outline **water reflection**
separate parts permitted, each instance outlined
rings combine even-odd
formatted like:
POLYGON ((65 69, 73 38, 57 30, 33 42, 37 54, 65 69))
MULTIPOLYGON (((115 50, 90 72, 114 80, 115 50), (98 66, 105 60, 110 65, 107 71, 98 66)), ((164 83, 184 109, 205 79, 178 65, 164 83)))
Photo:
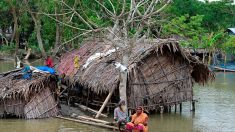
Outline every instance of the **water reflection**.
POLYGON ((0 74, 2 72, 6 72, 6 71, 14 69, 14 62, 12 61, 1 61, 0 59, 0 74))
MULTIPOLYGON (((4 61, 0 60, 0 73, 15 69, 14 65, 14 61, 4 61)), ((43 60, 42 59, 38 59, 36 60, 24 61, 24 63, 23 61, 24 65, 30 65, 34 66, 43 65, 43 60)))
POLYGON ((9 119, 5 120, 0 120, 0 131, 3 132, 95 132, 108 132, 108 130, 95 127, 81 124, 76 123, 67 121, 65 121, 58 119, 48 119, 30 120, 18 120, 9 119))

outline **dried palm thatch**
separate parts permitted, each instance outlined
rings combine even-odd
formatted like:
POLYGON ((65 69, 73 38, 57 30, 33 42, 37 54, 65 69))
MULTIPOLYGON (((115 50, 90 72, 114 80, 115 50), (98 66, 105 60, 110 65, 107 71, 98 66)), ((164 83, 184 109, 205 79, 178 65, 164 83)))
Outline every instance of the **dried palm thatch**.
POLYGON ((35 73, 30 80, 24 79, 22 79, 22 75, 21 71, 14 71, 4 75, 4 76, 0 78, 0 97, 1 101, 0 106, 0 113, 1 115, 4 111, 8 113, 23 117, 30 118, 39 118, 48 117, 54 115, 58 113, 58 111, 57 107, 49 110, 48 109, 57 104, 54 98, 53 94, 55 90, 57 87, 56 79, 53 75, 45 74, 35 73), (29 111, 31 112, 31 116, 28 116, 29 111), (47 113, 52 113, 51 111, 55 112, 53 114, 49 114, 47 113), (44 96, 48 95, 46 98, 44 96), (31 109, 29 110, 27 112, 27 109, 31 109), (36 116, 39 115, 41 116, 36 116))
MULTIPOLYGON (((150 109, 154 109, 155 105, 162 99, 164 103, 170 105, 188 100, 192 100, 193 93, 192 90, 193 82, 204 84, 214 77, 213 73, 208 68, 208 67, 196 59, 183 49, 180 46, 176 40, 172 39, 158 39, 154 40, 146 40, 142 43, 135 44, 135 45, 131 53, 128 68, 128 86, 127 91, 129 103, 128 103, 131 108, 140 105, 148 107, 150 109)), ((113 88, 118 89, 119 83, 119 69, 115 68, 113 62, 121 62, 124 51, 118 49, 117 51, 108 56, 99 58, 93 61, 85 68, 82 66, 87 62, 88 58, 96 53, 103 53, 112 49, 111 44, 107 44, 100 40, 92 40, 86 42, 79 50, 75 50, 64 55, 61 59, 57 69, 61 74, 64 73, 70 78, 71 83, 77 82, 87 89, 89 89, 97 95, 101 95, 108 92, 113 88), (78 55, 80 67, 75 69, 74 62, 74 58, 78 55)))

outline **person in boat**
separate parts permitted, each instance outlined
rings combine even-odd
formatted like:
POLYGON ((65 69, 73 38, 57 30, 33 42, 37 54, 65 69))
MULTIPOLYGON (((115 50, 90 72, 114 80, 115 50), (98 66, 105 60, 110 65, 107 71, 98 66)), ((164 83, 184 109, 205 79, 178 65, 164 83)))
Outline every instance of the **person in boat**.
POLYGON ((48 55, 45 61, 45 65, 51 68, 54 66, 52 58, 49 56, 48 55))
POLYGON ((118 104, 118 106, 119 107, 115 108, 114 113, 114 120, 116 121, 119 131, 121 131, 121 127, 125 127, 127 120, 127 113, 125 107, 126 109, 125 102, 124 100, 120 100, 118 104))
POLYGON ((139 106, 136 108, 136 112, 135 114, 131 116, 131 122, 128 122, 126 125, 126 130, 130 132, 134 131, 135 132, 148 132, 148 125, 147 127, 148 122, 148 118, 147 114, 144 113, 144 111, 143 107, 139 106))

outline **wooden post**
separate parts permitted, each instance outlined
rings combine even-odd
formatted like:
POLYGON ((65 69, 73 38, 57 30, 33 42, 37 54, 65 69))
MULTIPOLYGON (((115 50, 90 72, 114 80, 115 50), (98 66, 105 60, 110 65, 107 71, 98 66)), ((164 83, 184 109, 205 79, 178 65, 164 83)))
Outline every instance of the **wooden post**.
POLYGON ((102 105, 100 109, 95 117, 95 118, 99 118, 100 115, 108 102, 112 95, 115 89, 114 87, 109 93, 102 105))
POLYGON ((191 106, 191 111, 195 111, 195 100, 193 100, 191 106))
POLYGON ((110 107, 107 107, 107 113, 110 113, 110 107))
POLYGON ((177 104, 175 104, 175 114, 177 111, 177 104))
POLYGON ((168 112, 171 113, 171 107, 172 106, 168 105, 168 112))
POLYGON ((182 103, 180 103, 180 114, 182 111, 182 103))
POLYGON ((162 106, 160 106, 160 113, 162 114, 164 111, 164 107, 162 106))
POLYGON ((132 110, 130 108, 128 111, 128 115, 131 116, 132 114, 132 110))

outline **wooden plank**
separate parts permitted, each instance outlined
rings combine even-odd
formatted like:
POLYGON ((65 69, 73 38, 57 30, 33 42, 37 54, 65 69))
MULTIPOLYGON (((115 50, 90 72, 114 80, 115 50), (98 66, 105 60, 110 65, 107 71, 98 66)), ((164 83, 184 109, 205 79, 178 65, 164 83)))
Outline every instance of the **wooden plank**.
POLYGON ((82 120, 93 121, 94 122, 106 124, 110 124, 111 123, 103 120, 97 119, 95 119, 90 117, 82 116, 78 116, 75 118, 82 120))
POLYGON ((5 76, 13 72, 17 72, 23 69, 24 68, 18 68, 20 69, 16 69, 9 71, 1 73, 0 74, 0 75, 5 76))
POLYGON ((215 66, 214 65, 214 69, 222 71, 235 72, 235 70, 223 68, 215 66))
POLYGON ((80 119, 74 119, 60 116, 56 116, 56 118, 62 119, 70 121, 72 121, 85 124, 90 125, 98 126, 101 127, 105 128, 118 130, 118 128, 114 126, 107 125, 99 123, 92 122, 79 120, 80 119))

